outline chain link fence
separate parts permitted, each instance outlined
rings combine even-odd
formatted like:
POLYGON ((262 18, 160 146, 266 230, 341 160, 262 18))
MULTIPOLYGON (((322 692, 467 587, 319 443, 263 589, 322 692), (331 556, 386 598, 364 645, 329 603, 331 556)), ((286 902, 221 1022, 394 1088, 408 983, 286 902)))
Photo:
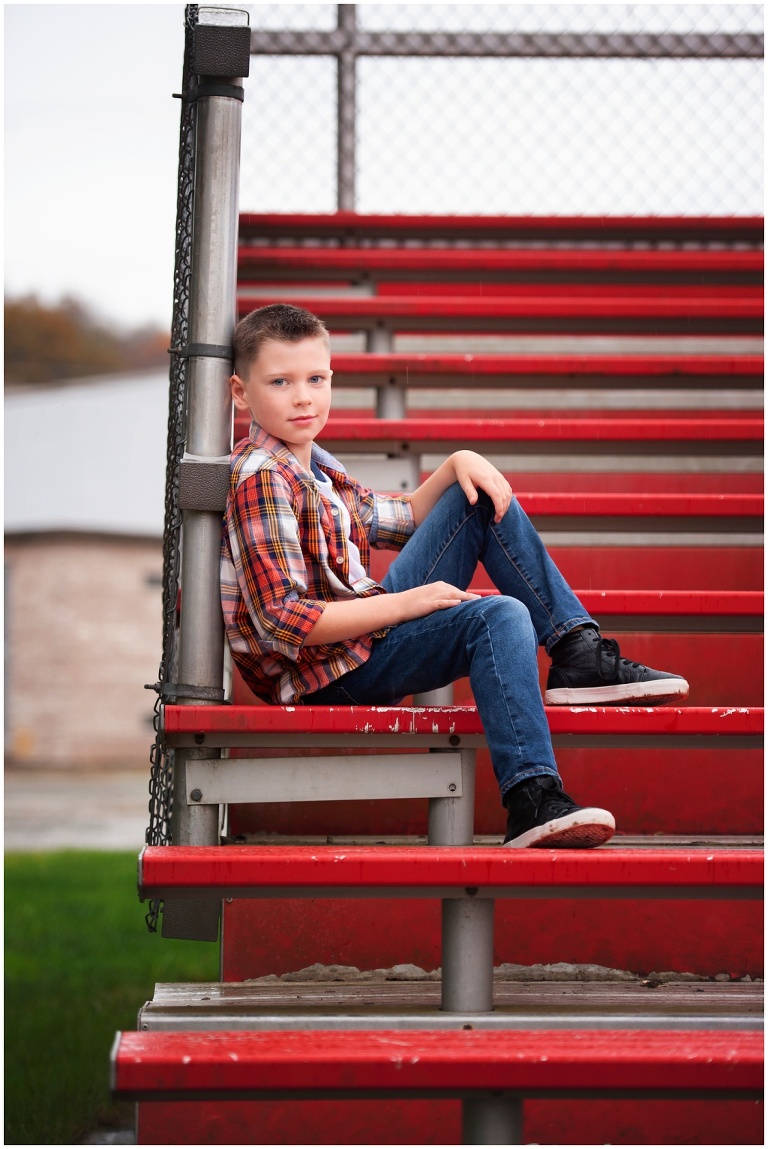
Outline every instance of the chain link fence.
POLYGON ((355 106, 354 207, 361 212, 511 214, 762 214, 763 120, 762 6, 708 4, 340 5, 264 4, 249 7, 253 44, 260 44, 246 82, 240 203, 244 211, 323 212, 337 209, 337 58, 344 52, 339 38, 336 55, 325 54, 341 19, 355 24, 354 97, 355 106))

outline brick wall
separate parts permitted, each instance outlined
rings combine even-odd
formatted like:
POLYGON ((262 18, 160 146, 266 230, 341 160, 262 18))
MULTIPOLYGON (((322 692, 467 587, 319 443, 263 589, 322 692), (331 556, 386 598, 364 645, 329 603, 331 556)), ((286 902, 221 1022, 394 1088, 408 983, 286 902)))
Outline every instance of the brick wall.
POLYGON ((59 532, 6 536, 5 565, 6 624, 5 645, 5 736, 7 760, 12 764, 42 766, 146 765, 153 736, 151 721, 155 695, 142 686, 156 681, 162 641, 161 598, 162 553, 160 540, 59 532))

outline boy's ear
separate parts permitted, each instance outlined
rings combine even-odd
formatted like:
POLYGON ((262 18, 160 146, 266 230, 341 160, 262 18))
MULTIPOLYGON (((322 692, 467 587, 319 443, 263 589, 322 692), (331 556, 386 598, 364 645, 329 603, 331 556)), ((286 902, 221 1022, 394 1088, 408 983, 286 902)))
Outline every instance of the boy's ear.
POLYGON ((231 392, 234 405, 240 410, 249 411, 250 409, 243 382, 237 374, 233 374, 230 379, 231 392))

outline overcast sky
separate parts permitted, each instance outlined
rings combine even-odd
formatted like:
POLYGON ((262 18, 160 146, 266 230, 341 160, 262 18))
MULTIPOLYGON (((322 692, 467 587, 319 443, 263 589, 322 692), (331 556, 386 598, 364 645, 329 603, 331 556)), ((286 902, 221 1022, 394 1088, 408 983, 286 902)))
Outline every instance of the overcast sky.
MULTIPOLYGON (((503 61, 453 61, 435 61, 360 61, 359 205, 365 211, 759 213, 762 201, 762 61, 518 61, 513 74, 503 61)), ((5 288, 12 294, 35 292, 49 302, 71 292, 109 320, 131 327, 150 321, 170 327, 180 104, 171 96, 181 88, 184 45, 184 4, 12 4, 4 4, 5 60, 5 288)), ((335 66, 330 59, 304 57, 300 61, 260 60, 244 106, 241 207, 250 210, 334 210, 335 66)), ((535 22, 543 9, 559 26, 574 11, 579 20, 651 22, 654 28, 691 26, 760 27, 759 5, 615 5, 478 5, 482 19, 535 22)), ((365 5, 359 9, 361 22, 428 20, 465 27, 473 6, 365 5)), ((334 5, 250 5, 253 26, 334 26, 334 5)))
POLYGON ((170 326, 180 104, 171 95, 180 90, 184 47, 184 4, 96 4, 4 4, 5 90, 5 289, 12 294, 35 292, 48 301, 72 292, 108 318, 131 327, 148 321, 170 326))

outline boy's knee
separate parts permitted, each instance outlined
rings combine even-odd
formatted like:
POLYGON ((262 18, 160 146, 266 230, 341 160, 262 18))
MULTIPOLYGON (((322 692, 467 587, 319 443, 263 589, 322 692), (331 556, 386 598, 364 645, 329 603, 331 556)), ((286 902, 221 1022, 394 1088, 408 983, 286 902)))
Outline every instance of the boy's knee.
POLYGON ((501 628, 515 631, 522 635, 535 634, 534 626, 529 609, 520 600, 504 595, 491 595, 477 601, 478 611, 479 616, 494 630, 501 628))

